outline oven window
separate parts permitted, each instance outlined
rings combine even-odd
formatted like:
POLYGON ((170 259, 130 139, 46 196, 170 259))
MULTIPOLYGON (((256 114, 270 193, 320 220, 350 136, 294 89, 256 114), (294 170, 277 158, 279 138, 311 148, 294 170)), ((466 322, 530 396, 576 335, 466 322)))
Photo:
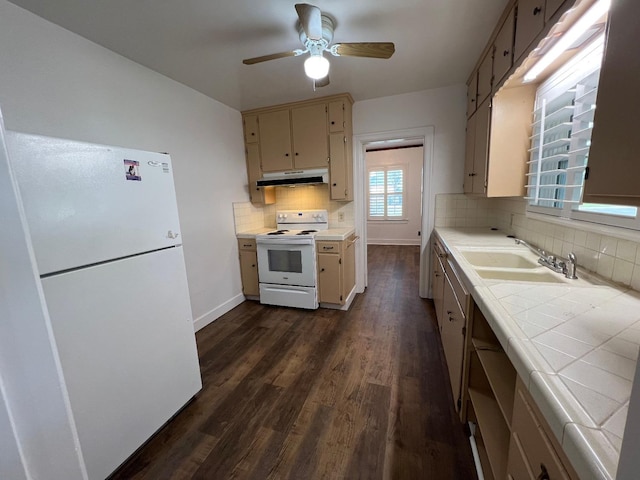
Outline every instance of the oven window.
POLYGON ((302 273, 302 252, 299 250, 273 250, 269 249, 268 253, 269 271, 276 272, 302 273))

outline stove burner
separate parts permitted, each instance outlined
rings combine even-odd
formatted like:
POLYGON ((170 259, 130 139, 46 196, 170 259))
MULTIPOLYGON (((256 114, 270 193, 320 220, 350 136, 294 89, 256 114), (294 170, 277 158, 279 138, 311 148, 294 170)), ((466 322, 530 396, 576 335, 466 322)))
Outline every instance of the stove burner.
POLYGON ((317 230, 304 230, 300 232, 295 235, 306 235, 308 234, 317 232, 317 230))
POLYGON ((282 235, 287 232, 289 231, 287 230, 278 230, 276 231, 267 233, 267 235, 282 235))

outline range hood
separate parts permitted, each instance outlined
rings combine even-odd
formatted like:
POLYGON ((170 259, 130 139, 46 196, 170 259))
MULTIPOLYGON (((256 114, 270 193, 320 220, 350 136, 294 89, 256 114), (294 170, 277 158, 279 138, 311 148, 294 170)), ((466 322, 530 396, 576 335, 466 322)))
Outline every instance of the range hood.
POLYGON ((295 170, 280 172, 264 173, 263 178, 259 179, 256 183, 258 187, 275 186, 308 185, 328 183, 328 169, 312 169, 308 170, 295 170))

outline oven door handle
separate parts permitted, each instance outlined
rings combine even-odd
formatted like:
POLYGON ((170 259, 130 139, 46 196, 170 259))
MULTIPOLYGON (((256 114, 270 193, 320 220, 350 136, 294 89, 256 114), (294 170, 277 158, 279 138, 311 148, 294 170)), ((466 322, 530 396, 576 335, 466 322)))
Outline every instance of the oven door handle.
POLYGON ((314 244, 313 238, 294 238, 290 237, 288 238, 260 239, 260 238, 256 240, 257 245, 270 245, 289 246, 306 245, 310 245, 314 244))

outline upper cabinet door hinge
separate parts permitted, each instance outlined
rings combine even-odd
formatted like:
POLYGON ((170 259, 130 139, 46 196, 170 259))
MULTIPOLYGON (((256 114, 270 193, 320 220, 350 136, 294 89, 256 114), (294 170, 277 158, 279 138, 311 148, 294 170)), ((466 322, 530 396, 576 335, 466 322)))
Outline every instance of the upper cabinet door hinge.
POLYGON ((588 165, 586 168, 585 166, 584 180, 588 180, 590 171, 590 169, 588 165))
POLYGON ((346 143, 347 143, 347 138, 345 135, 343 138, 343 142, 346 143))

